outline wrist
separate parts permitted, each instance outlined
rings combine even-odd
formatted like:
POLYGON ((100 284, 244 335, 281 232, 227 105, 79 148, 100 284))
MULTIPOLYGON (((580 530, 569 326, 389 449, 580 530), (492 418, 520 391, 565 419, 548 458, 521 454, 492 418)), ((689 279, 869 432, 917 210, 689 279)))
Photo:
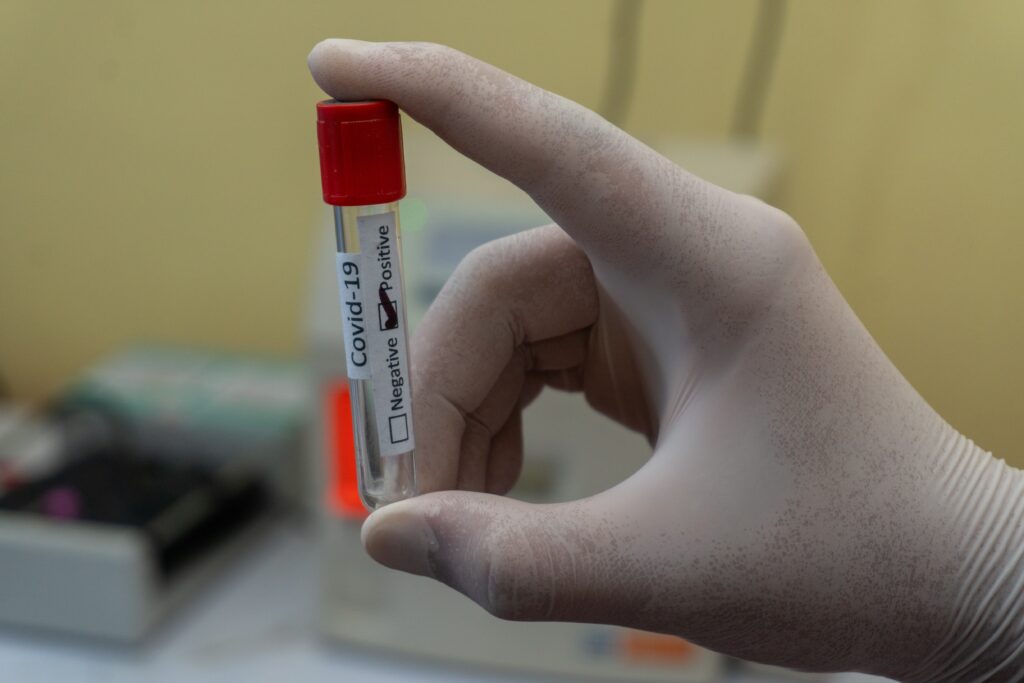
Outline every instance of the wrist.
POLYGON ((940 546, 942 552, 950 554, 945 596, 934 596, 948 603, 937 611, 943 615, 941 635, 925 658, 899 678, 906 681, 997 681, 1014 679, 1024 668, 1024 473, 987 453, 957 434, 954 445, 944 459, 938 484, 931 494, 948 503, 943 516, 948 532, 940 546))

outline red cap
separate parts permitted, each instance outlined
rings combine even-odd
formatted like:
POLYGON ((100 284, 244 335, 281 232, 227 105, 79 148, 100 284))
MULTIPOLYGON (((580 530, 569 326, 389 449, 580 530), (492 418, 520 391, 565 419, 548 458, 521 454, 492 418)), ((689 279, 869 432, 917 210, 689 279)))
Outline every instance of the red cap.
POLYGON ((400 117, 396 104, 385 100, 350 102, 328 100, 317 103, 317 127, 323 195, 324 201, 331 205, 346 206, 388 203, 401 199, 406 193, 400 117))

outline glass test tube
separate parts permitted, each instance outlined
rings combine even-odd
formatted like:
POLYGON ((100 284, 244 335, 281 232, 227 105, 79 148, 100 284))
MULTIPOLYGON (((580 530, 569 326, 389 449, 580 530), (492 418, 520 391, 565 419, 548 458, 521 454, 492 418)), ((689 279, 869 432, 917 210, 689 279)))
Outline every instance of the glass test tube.
POLYGON ((398 200, 406 194, 399 113, 394 103, 383 101, 348 102, 326 101, 317 105, 322 184, 325 201, 333 206, 337 249, 337 271, 360 495, 365 505, 372 509, 416 495, 413 420, 398 200))
MULTIPOLYGON (((378 421, 378 404, 374 392, 375 383, 369 378, 353 378, 350 371, 349 385, 354 431, 360 496, 367 506, 374 509, 391 502, 417 495, 413 449, 393 453, 381 451, 400 449, 406 434, 411 435, 411 389, 407 372, 401 387, 394 387, 382 397, 388 408, 395 404, 395 389, 400 389, 409 411, 403 414, 397 408, 386 420, 387 435, 378 433, 379 425, 383 428, 384 420, 378 421)), ((363 318, 368 325, 376 324, 380 328, 388 329, 389 322, 402 338, 401 345, 407 345, 404 287, 394 297, 388 292, 366 290, 370 295, 363 294, 362 275, 343 255, 361 254, 359 224, 378 218, 378 222, 393 220, 394 243, 391 258, 400 278, 402 273, 399 211, 397 202, 381 205, 334 207, 335 232, 339 259, 338 275, 343 314, 351 317, 352 306, 346 306, 346 300, 351 300, 354 290, 361 293, 363 318)), ((365 351, 357 336, 345 341, 354 348, 346 348, 346 363, 355 364, 364 359, 372 364, 377 349, 367 347, 375 340, 368 340, 365 351)), ((376 382, 378 388, 391 386, 390 369, 385 383, 376 382)))

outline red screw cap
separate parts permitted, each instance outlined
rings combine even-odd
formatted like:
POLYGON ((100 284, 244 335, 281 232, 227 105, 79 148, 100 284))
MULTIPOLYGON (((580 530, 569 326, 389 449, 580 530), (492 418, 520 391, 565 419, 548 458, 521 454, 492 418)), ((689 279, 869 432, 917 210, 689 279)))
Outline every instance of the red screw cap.
POLYGON ((317 124, 323 197, 326 203, 338 206, 350 206, 388 203, 401 199, 406 193, 400 117, 396 104, 385 100, 350 102, 328 100, 317 103, 317 124))

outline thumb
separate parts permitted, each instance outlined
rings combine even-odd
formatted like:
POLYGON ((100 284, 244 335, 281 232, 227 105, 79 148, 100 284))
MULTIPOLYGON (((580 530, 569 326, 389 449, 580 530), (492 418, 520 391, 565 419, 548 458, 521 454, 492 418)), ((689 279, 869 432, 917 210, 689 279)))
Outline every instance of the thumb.
POLYGON ((651 567, 634 546, 635 532, 603 511, 599 497, 561 504, 533 505, 502 497, 471 492, 445 491, 393 503, 370 515, 361 532, 366 551, 378 562, 394 569, 434 578, 465 594, 493 615, 508 620, 554 620, 623 623, 639 618, 651 601, 655 582, 640 569, 651 567))

